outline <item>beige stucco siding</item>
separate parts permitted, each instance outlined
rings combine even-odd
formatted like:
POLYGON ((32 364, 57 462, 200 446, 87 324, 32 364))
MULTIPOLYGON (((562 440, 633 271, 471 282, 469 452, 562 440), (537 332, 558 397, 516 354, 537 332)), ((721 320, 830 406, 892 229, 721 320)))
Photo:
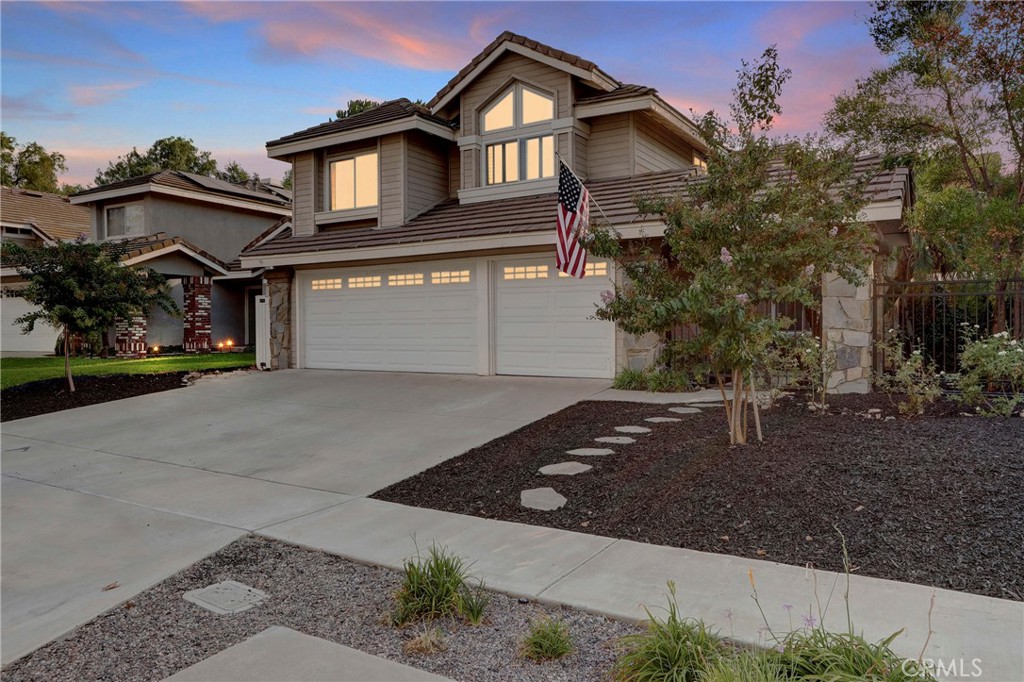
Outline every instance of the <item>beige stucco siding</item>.
POLYGON ((380 183, 379 187, 380 195, 380 227, 391 227, 403 224, 405 217, 405 208, 403 178, 405 146, 402 134, 386 135, 380 138, 380 157, 379 161, 380 183))
POLYGON ((293 159, 293 230, 296 235, 311 235, 315 233, 314 214, 315 210, 314 205, 315 186, 314 155, 311 151, 295 155, 293 159))
POLYGON ((449 193, 448 164, 449 160, 445 143, 423 134, 414 132, 407 135, 406 142, 406 195, 405 218, 409 219, 446 198, 449 193))
POLYGON ((626 176, 633 174, 631 141, 633 136, 630 114, 623 113, 599 117, 590 121, 591 125, 588 154, 588 179, 600 179, 626 176))
POLYGON ((633 120, 635 135, 635 174, 677 169, 691 165, 693 157, 692 147, 673 135, 669 130, 645 114, 633 113, 633 120))

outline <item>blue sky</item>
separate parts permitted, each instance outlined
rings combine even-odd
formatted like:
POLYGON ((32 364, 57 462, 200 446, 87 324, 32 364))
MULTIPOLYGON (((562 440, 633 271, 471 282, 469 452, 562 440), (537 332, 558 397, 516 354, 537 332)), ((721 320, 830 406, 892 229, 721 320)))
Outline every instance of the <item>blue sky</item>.
POLYGON ((815 131, 833 96, 883 61, 870 41, 864 21, 870 10, 867 2, 660 2, 656 3, 354 2, 4 2, 0 3, 3 130, 21 141, 36 141, 67 156, 69 169, 64 182, 90 183, 98 167, 137 146, 142 151, 156 139, 172 135, 190 137, 223 165, 232 159, 264 176, 280 178, 287 166, 265 157, 264 142, 326 120, 352 97, 429 99, 452 75, 503 30, 511 30, 591 60, 622 81, 652 86, 682 111, 726 108, 740 59, 755 59, 768 44, 778 44, 782 63, 795 73, 784 91, 779 133, 815 131))

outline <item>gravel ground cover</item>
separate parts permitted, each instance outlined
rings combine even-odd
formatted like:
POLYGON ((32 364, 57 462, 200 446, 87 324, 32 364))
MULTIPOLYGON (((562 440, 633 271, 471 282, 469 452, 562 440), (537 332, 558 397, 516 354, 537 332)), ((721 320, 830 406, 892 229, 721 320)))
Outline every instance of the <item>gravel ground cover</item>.
POLYGON ((170 372, 172 373, 74 377, 76 392, 69 392, 66 378, 40 380, 4 389, 0 393, 0 421, 8 421, 152 393, 183 387, 182 380, 189 372, 170 372))
POLYGON ((5 667, 0 676, 5 682, 18 680, 135 682, 145 680, 160 680, 273 626, 283 626, 465 682, 602 680, 614 659, 614 644, 621 636, 639 631, 641 627, 559 607, 546 606, 494 593, 483 625, 471 626, 449 620, 413 625, 400 630, 384 623, 402 575, 392 570, 355 563, 335 556, 249 535, 57 640, 5 667), (569 626, 575 649, 567 658, 540 664, 525 661, 518 650, 532 620, 544 615, 560 618, 569 626), (269 598, 256 607, 233 615, 217 615, 182 599, 183 592, 231 579, 269 593, 269 598), (405 643, 433 626, 444 633, 445 651, 427 655, 404 654, 405 643))
POLYGON ((964 417, 949 402, 936 405, 927 416, 911 420, 900 418, 884 395, 836 396, 828 415, 811 414, 803 401, 789 397, 764 414, 765 443, 730 448, 721 406, 707 406, 698 414, 672 413, 667 405, 605 402, 582 402, 380 491, 372 497, 398 503, 678 547, 842 571, 842 546, 836 528, 845 535, 855 573, 1015 600, 1024 600, 1024 445, 1024 419, 964 417), (598 446, 594 438, 615 435, 615 426, 642 425, 653 428, 651 434, 637 434, 635 445, 609 445, 617 454, 600 457, 571 456, 567 450, 598 446), (567 498, 566 506, 554 511, 529 510, 520 504, 520 491, 548 485, 567 498), (595 467, 576 476, 543 476, 539 468, 572 459, 595 467), (679 422, 649 423, 646 417, 679 417, 679 422))

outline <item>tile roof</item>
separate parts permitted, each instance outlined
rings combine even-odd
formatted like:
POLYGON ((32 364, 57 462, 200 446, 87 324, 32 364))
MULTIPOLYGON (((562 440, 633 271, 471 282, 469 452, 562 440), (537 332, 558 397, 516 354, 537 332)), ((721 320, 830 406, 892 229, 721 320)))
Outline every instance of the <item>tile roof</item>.
POLYGON ((21 224, 32 224, 48 236, 60 240, 73 240, 81 234, 89 235, 91 231, 91 220, 90 211, 86 206, 72 205, 66 197, 50 193, 7 187, 3 187, 0 196, 0 221, 21 224))
POLYGON ((451 128, 451 122, 431 114, 428 109, 405 98, 400 98, 385 102, 373 108, 352 116, 320 124, 266 143, 268 147, 315 138, 322 136, 353 130, 412 117, 418 117, 451 128))
MULTIPOLYGON (((510 42, 524 46, 546 56, 565 62, 571 65, 589 71, 600 70, 595 63, 573 54, 562 51, 526 37, 506 30, 486 47, 454 76, 426 105, 431 108, 449 93, 481 63, 486 59, 505 42, 510 42)), ((604 75, 612 80, 610 76, 604 75)))
POLYGON ((165 232, 159 232, 154 234, 112 243, 125 250, 120 258, 127 261, 147 254, 156 252, 179 245, 213 263, 225 271, 229 270, 228 265, 215 256, 203 250, 178 236, 170 237, 165 232))
MULTIPOLYGON (((552 230, 557 196, 553 193, 467 204, 452 200, 444 202, 399 227, 387 228, 367 227, 330 229, 311 236, 295 236, 289 232, 267 242, 242 251, 245 257, 305 253, 402 244, 412 244, 453 238, 492 236, 552 230)), ((622 227, 643 219, 634 203, 637 196, 685 195, 688 183, 701 181, 696 169, 690 168, 620 178, 587 182, 586 186, 603 212, 593 211, 592 215, 601 215, 615 227, 622 227)), ((889 170, 882 168, 880 155, 858 159, 858 171, 874 173, 866 191, 873 202, 906 197, 911 191, 909 170, 905 168, 889 170)))
POLYGON ((612 101, 640 96, 657 94, 657 90, 651 87, 644 86, 633 84, 624 84, 611 91, 577 99, 576 106, 590 104, 608 101, 612 101))
POLYGON ((290 206, 290 198, 281 191, 260 185, 256 189, 214 178, 183 171, 164 170, 138 176, 121 181, 88 189, 73 195, 76 199, 98 193, 146 186, 150 184, 211 194, 252 200, 258 202, 282 206, 290 206))

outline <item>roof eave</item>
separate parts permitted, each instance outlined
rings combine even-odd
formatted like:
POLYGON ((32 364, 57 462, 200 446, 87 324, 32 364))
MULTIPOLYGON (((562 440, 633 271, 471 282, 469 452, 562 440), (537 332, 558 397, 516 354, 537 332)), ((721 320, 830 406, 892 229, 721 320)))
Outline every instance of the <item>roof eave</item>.
POLYGON ((71 198, 71 203, 77 205, 85 205, 109 199, 121 198, 149 192, 190 199, 232 207, 273 213, 282 216, 291 214, 290 205, 280 202, 266 202, 238 197, 194 190, 188 190, 150 183, 147 184, 96 192, 71 198))
POLYGON ((694 123, 687 117, 666 102, 656 94, 644 94, 626 98, 601 102, 579 104, 575 109, 576 118, 584 119, 619 113, 635 111, 651 111, 667 122, 670 126, 678 131, 689 143, 702 152, 708 151, 707 145, 700 136, 694 123))
POLYGON ((414 113, 408 117, 392 121, 335 133, 330 133, 291 142, 277 140, 266 143, 268 157, 277 160, 285 160, 293 154, 335 145, 372 139, 385 135, 416 130, 439 137, 447 141, 455 141, 455 135, 451 128, 436 122, 426 120, 414 113))

